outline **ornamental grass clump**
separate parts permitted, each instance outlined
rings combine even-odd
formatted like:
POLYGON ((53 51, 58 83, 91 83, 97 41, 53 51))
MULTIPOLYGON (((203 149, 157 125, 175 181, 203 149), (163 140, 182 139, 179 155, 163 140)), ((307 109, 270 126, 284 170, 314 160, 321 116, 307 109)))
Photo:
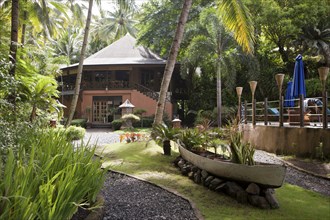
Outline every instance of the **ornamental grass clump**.
POLYGON ((29 136, 30 141, 18 143, 18 151, 16 152, 9 148, 6 155, 0 155, 0 219, 70 219, 77 210, 79 206, 88 206, 92 209, 95 205, 96 197, 102 187, 105 177, 106 170, 102 170, 100 160, 94 159, 94 148, 82 145, 75 149, 62 132, 57 132, 53 130, 48 131, 29 136))

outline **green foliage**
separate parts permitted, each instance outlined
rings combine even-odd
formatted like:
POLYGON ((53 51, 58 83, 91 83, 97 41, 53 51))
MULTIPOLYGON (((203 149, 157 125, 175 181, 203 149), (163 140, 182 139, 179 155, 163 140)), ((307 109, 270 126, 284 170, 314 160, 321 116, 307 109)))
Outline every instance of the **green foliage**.
POLYGON ((146 110, 141 108, 136 108, 138 109, 134 109, 134 114, 140 116, 141 116, 147 112, 146 110))
POLYGON ((231 133, 230 142, 229 146, 231 151, 231 161, 235 163, 250 165, 254 165, 255 163, 253 157, 255 150, 253 146, 249 143, 244 143, 242 139, 242 133, 237 131, 235 131, 231 133))
POLYGON ((18 144, 18 151, 14 151, 9 148, 7 155, 0 155, 0 169, 1 173, 0 178, 0 219, 70 219, 77 210, 78 206, 89 205, 93 208, 96 196, 103 185, 105 170, 100 170, 101 162, 94 159, 94 149, 86 146, 81 146, 74 148, 71 143, 67 141, 63 133, 50 130, 46 132, 31 133, 26 140, 22 139, 18 144))
POLYGON ((79 140, 83 138, 85 134, 86 130, 82 127, 70 126, 66 128, 62 126, 58 126, 55 130, 56 132, 60 132, 61 134, 65 135, 66 139, 66 140, 70 141, 75 140, 79 140))
POLYGON ((189 150, 194 150, 199 149, 202 147, 206 147, 205 145, 206 139, 207 137, 201 132, 197 129, 183 129, 185 130, 181 130, 178 138, 177 142, 184 147, 189 150))
POLYGON ((123 123, 123 120, 121 119, 116 119, 118 120, 114 120, 111 122, 113 130, 119 130, 121 127, 123 123))
POLYGON ((178 136, 178 129, 171 128, 169 127, 165 124, 159 124, 155 126, 154 125, 151 136, 153 140, 155 140, 158 145, 162 146, 163 142, 166 141, 176 141, 176 140, 178 136))
POLYGON ((148 117, 141 117, 141 119, 142 120, 133 122, 133 127, 136 128, 142 127, 147 128, 151 128, 153 124, 154 118, 155 117, 152 116, 148 117))
POLYGON ((77 126, 81 127, 86 128, 87 119, 74 119, 73 121, 72 119, 71 125, 76 126, 77 126))

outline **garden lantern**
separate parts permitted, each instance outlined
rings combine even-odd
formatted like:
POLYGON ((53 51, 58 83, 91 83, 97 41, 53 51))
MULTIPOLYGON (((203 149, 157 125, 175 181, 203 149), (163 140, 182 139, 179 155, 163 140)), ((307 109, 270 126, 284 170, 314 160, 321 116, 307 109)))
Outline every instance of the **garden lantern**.
POLYGON ((176 119, 172 120, 172 124, 173 128, 181 128, 181 123, 182 121, 178 118, 174 118, 176 119))
POLYGON ((120 109, 121 107, 122 112, 122 116, 126 114, 131 114, 133 113, 133 109, 135 106, 127 99, 124 103, 119 106, 120 109))

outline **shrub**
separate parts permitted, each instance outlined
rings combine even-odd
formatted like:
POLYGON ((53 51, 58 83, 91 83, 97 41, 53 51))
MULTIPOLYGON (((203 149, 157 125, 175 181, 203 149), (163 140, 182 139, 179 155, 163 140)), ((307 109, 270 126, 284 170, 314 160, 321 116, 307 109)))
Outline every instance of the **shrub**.
POLYGON ((85 133, 86 130, 83 128, 82 127, 70 126, 68 128, 64 128, 64 127, 59 126, 55 129, 57 132, 61 132, 66 138, 69 141, 82 139, 84 137, 85 133))
POLYGON ((86 128, 87 119, 74 119, 73 121, 72 119, 71 125, 74 126, 86 128))
POLYGON ((140 117, 136 115, 132 114, 126 114, 122 116, 121 119, 125 121, 129 120, 136 121, 140 121, 140 117))
POLYGON ((120 119, 116 119, 118 120, 114 120, 111 122, 113 130, 119 130, 121 128, 123 121, 120 119))
POLYGON ((44 132, 28 136, 29 141, 21 140, 18 144, 19 151, 15 152, 9 148, 6 160, 0 155, 0 170, 2 174, 0 177, 0 219, 70 219, 80 206, 87 204, 95 204, 96 197, 103 184, 106 170, 100 169, 102 161, 94 159, 94 149, 84 145, 74 148, 72 144, 68 141, 63 133, 50 129, 48 133, 44 132))
POLYGON ((152 117, 142 117, 140 121, 133 122, 133 127, 138 128, 138 127, 151 128, 153 124, 154 118, 152 117))

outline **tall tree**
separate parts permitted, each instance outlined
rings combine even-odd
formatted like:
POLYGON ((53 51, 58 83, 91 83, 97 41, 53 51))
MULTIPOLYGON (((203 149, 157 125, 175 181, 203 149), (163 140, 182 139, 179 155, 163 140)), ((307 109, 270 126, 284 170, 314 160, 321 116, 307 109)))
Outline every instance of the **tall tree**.
POLYGON ((163 79, 161 85, 159 99, 157 105, 155 117, 154 124, 159 124, 162 122, 163 118, 163 113, 164 111, 166 98, 169 85, 175 65, 177 57, 181 42, 183 38, 184 31, 184 27, 188 19, 189 11, 191 7, 192 3, 192 0, 185 0, 183 5, 181 14, 178 22, 176 31, 170 51, 169 57, 168 57, 164 72, 163 79))
MULTIPOLYGON (((234 33, 234 37, 236 40, 242 47, 245 51, 249 52, 253 52, 253 28, 251 19, 246 7, 241 0, 223 0, 218 2, 218 12, 223 21, 225 26, 234 33)), ((155 119, 154 124, 159 124, 162 120, 165 103, 165 99, 172 73, 175 63, 176 56, 183 36, 184 22, 182 26, 181 19, 183 14, 187 20, 191 3, 192 2, 186 0, 183 7, 179 22, 177 28, 176 34, 173 42, 167 64, 166 65, 161 86, 160 95, 159 100, 157 106, 155 119), (188 10, 187 12, 186 2, 190 2, 190 6, 188 6, 188 10)))
POLYGON ((136 31, 135 26, 136 22, 135 18, 136 10, 135 0, 117 0, 115 3, 115 7, 113 11, 101 11, 101 17, 94 25, 93 31, 94 35, 101 39, 106 40, 108 43, 116 40, 124 36, 128 33, 135 37, 136 31))
POLYGON ((16 60, 18 44, 18 34, 19 16, 19 0, 12 0, 12 4, 11 21, 11 34, 10 51, 9 58, 12 64, 12 66, 10 70, 10 74, 13 76, 15 75, 16 65, 16 60))
POLYGON ((78 72, 77 73, 75 86, 74 93, 71 104, 70 108, 69 115, 68 119, 66 123, 66 127, 70 125, 74 115, 76 108, 79 95, 80 91, 81 80, 82 78, 83 65, 88 39, 89 32, 91 20, 93 3, 93 0, 89 0, 89 4, 87 17, 86 24, 84 32, 84 38, 81 50, 78 68, 78 72))

